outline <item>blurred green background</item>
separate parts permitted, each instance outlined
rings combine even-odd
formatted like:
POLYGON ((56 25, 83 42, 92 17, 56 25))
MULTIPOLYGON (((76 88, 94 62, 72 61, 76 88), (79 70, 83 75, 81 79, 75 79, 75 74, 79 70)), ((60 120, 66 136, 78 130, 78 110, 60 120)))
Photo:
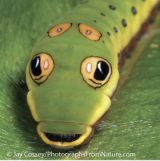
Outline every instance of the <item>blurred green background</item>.
POLYGON ((0 0, 0 85, 0 159, 75 159, 75 157, 67 157, 63 156, 59 157, 51 155, 51 152, 64 154, 65 153, 81 153, 81 159, 160 159, 160 72, 160 31, 159 27, 160 22, 160 18, 157 19, 157 27, 155 27, 153 33, 154 37, 147 35, 133 53, 134 58, 134 54, 143 52, 143 53, 136 62, 130 58, 121 72, 123 85, 116 95, 113 99, 113 103, 106 117, 97 128, 96 134, 95 135, 89 144, 73 150, 68 151, 58 150, 44 144, 39 138, 36 132, 36 124, 32 118, 26 102, 25 69, 28 58, 34 45, 44 32, 46 32, 48 29, 58 17, 64 14, 77 4, 84 1, 80 0, 0 0), (112 151, 112 156, 98 156, 98 152, 103 152, 109 155, 112 151), (127 74, 125 74, 131 64, 135 67, 127 74), (121 156, 115 153, 125 154, 125 156, 121 156), (127 153, 135 153, 135 155, 131 156, 127 153), (41 158, 44 154, 46 158, 41 158), (37 156, 38 152, 41 156, 37 156), (147 47, 143 49, 145 45, 147 47))

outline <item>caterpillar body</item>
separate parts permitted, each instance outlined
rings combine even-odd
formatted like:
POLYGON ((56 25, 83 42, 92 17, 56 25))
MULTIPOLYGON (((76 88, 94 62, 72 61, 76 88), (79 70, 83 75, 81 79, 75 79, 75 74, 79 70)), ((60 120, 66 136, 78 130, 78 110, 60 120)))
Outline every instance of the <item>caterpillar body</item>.
POLYGON ((27 95, 27 100, 33 117, 38 123, 37 130, 39 135, 44 142, 56 148, 69 149, 83 144, 89 141, 94 132, 94 129, 97 122, 108 110, 111 104, 111 97, 116 89, 119 78, 118 61, 118 54, 128 45, 130 41, 138 32, 143 24, 147 19, 153 9, 159 2, 158 0, 130 0, 126 1, 108 0, 86 0, 85 2, 74 9, 63 17, 57 20, 55 25, 49 29, 33 50, 32 56, 27 64, 26 73, 26 80, 29 91, 27 95))

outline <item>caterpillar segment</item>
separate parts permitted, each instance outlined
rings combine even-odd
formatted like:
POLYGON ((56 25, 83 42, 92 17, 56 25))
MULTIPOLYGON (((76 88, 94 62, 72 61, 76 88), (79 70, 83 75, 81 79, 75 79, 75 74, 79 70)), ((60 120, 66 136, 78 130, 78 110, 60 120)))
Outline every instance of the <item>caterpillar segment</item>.
POLYGON ((47 144, 59 149, 70 149, 87 143, 93 135, 96 124, 108 110, 111 104, 111 98, 117 86, 119 78, 119 68, 118 64, 119 60, 119 53, 125 49, 133 38, 139 31, 141 27, 150 15, 154 7, 158 4, 159 0, 130 0, 126 1, 114 0, 86 0, 74 9, 57 20, 54 24, 45 34, 33 50, 32 55, 28 62, 26 70, 26 80, 28 88, 27 100, 32 116, 38 124, 37 129, 40 138, 47 144))

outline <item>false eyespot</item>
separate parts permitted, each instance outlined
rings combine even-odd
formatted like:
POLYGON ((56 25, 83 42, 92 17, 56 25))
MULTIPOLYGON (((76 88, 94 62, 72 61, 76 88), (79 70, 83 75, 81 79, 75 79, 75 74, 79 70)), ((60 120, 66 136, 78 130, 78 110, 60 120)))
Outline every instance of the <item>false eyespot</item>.
POLYGON ((106 83, 109 79, 111 75, 112 71, 110 63, 105 59, 100 57, 90 56, 92 57, 89 57, 85 58, 81 64, 81 72, 82 76, 86 83, 94 88, 100 87, 106 83))
POLYGON ((49 76, 53 70, 55 65, 54 64, 53 58, 49 54, 44 52, 45 53, 41 52, 43 53, 40 53, 34 56, 33 57, 30 63, 30 72, 31 76, 35 83, 40 84, 44 82, 49 76))

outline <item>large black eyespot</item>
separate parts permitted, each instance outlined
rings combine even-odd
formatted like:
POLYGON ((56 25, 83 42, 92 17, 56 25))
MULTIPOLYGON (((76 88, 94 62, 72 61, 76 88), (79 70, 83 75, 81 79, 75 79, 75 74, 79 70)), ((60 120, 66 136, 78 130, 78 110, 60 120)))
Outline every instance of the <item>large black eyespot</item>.
POLYGON ((101 81, 105 80, 105 79, 107 76, 109 72, 109 65, 104 61, 99 61, 98 63, 97 61, 97 66, 96 70, 94 74, 94 78, 99 81, 101 81))
POLYGON ((40 56, 38 56, 34 57, 31 61, 31 70, 33 75, 35 76, 39 76, 41 73, 40 59, 40 56))
POLYGON ((106 83, 109 79, 111 75, 111 67, 110 63, 106 60, 100 57, 96 57, 90 56, 92 57, 86 57, 88 58, 84 59, 81 65, 81 73, 83 78, 86 82, 87 83, 91 86, 95 88, 100 87, 106 83))
POLYGON ((42 83, 46 80, 47 80, 48 77, 51 73, 54 67, 54 62, 51 56, 52 55, 50 55, 47 53, 41 53, 33 57, 30 63, 30 73, 32 78, 37 84, 41 84, 42 83))

